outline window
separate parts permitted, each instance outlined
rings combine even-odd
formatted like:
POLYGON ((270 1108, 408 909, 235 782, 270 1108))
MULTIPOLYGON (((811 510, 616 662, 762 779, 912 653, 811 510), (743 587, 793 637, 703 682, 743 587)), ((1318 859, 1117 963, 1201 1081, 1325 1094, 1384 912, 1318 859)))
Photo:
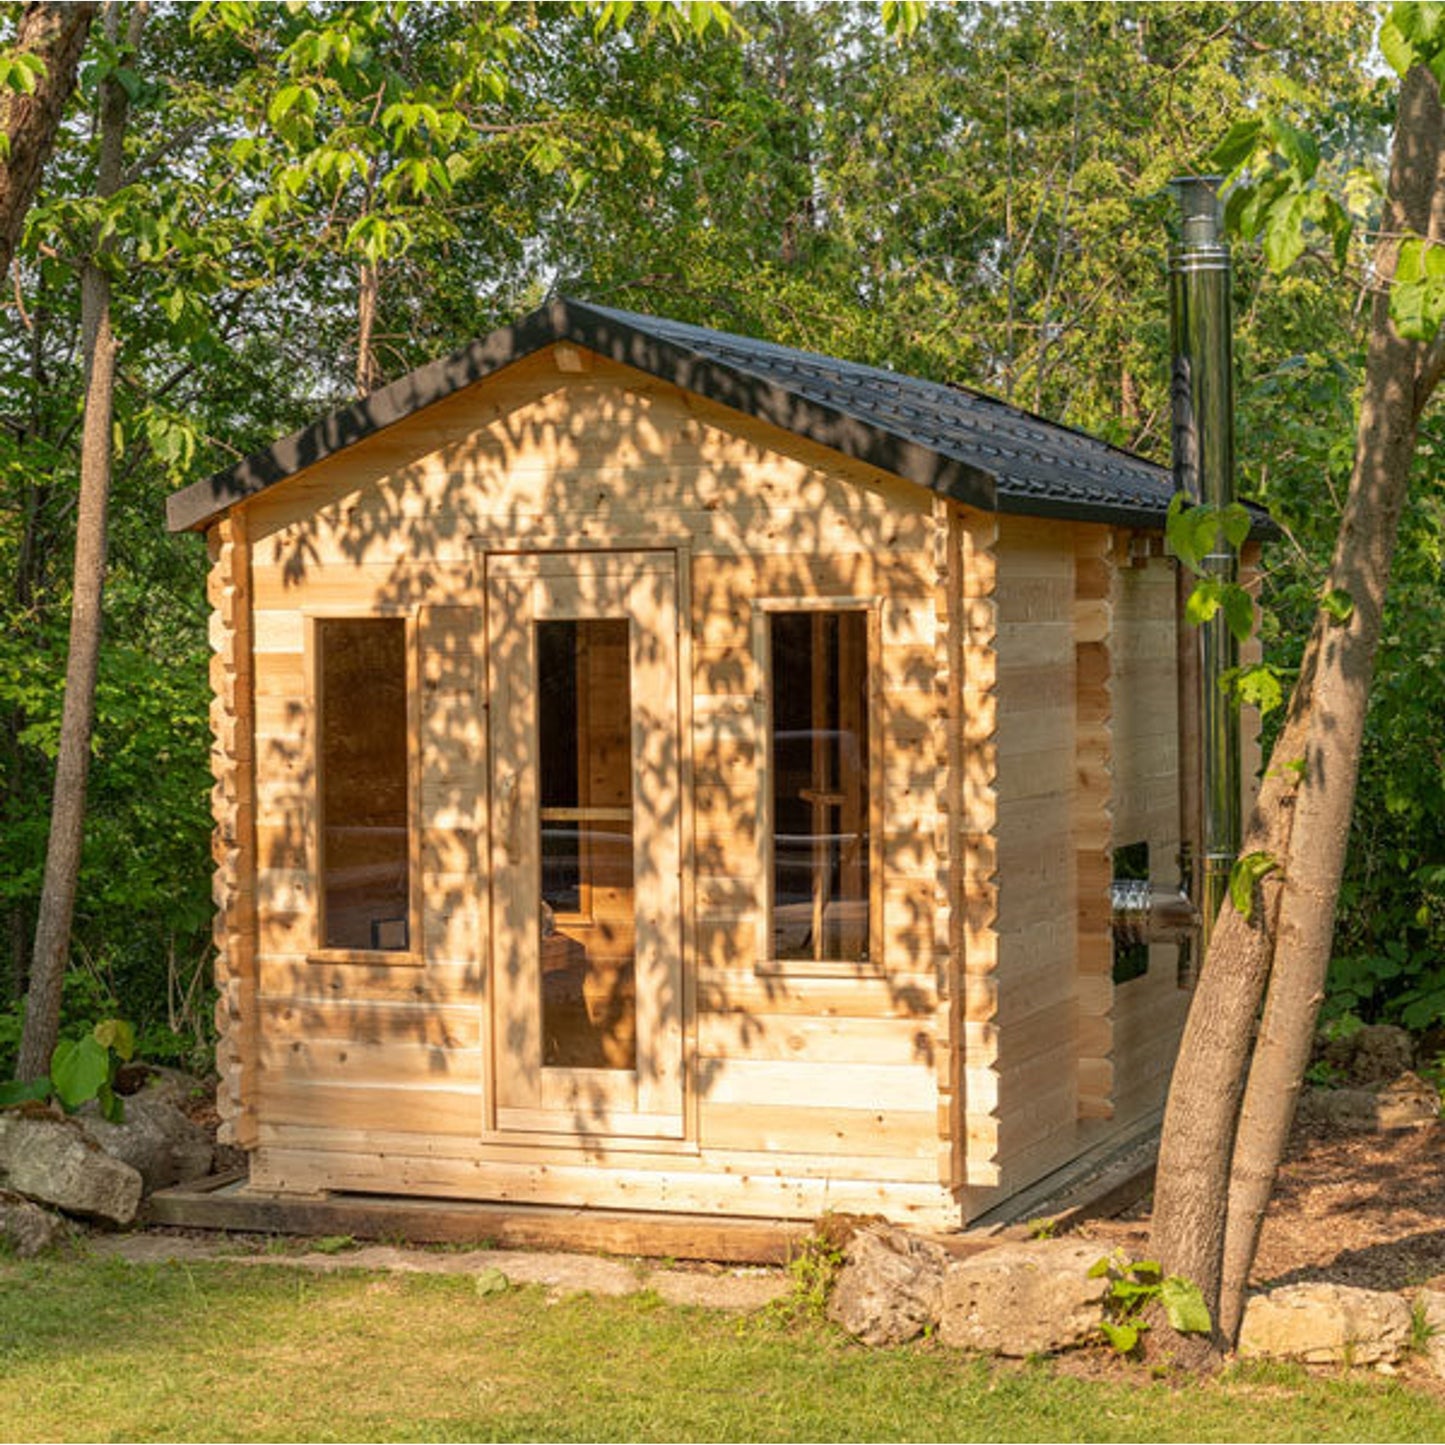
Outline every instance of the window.
POLYGON ((410 769, 407 624, 403 618, 319 619, 316 624, 321 915, 320 938, 322 949, 407 954, 414 950, 413 866, 410 818, 410 769))
POLYGON ((877 963, 871 883, 875 873, 868 658, 870 613, 865 608, 785 610, 766 610, 766 650, 770 665, 767 764, 763 783, 770 907, 763 947, 767 960, 806 972, 809 965, 877 963))
POLYGON ((1149 965, 1150 883, 1149 846, 1146 840, 1113 849, 1113 881, 1111 891, 1114 918, 1113 927, 1113 982, 1118 986, 1145 975, 1149 965))

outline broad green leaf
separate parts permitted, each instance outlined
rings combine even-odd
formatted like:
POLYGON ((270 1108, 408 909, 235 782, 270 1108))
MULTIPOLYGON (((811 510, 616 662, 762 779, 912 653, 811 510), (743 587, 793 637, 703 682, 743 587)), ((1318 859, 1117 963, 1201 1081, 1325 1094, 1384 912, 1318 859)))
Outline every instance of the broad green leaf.
POLYGON ((1276 671, 1265 663, 1242 669, 1235 676, 1235 687, 1241 703, 1256 707, 1263 716, 1283 703, 1283 688, 1276 671))
POLYGON ((1222 604, 1226 622, 1235 639, 1241 643, 1247 642, 1253 632, 1254 620, 1253 600, 1244 588, 1233 582, 1222 587, 1222 604))
POLYGON ((1130 1354, 1137 1348, 1141 1335, 1141 1328, 1138 1324, 1102 1322, 1099 1327, 1109 1345, 1119 1354, 1130 1354))
POLYGON ((1392 13, 1382 24, 1378 37, 1379 48, 1386 61, 1397 74, 1403 78, 1415 62, 1416 56, 1414 48, 1401 32, 1392 13))
POLYGON ((1325 593, 1320 602, 1321 608, 1331 619, 1335 625, 1345 625, 1353 614, 1355 606, 1353 598, 1346 589, 1334 588, 1325 593))
POLYGON ((1262 123, 1259 117, 1236 122, 1207 158, 1206 165, 1212 170, 1217 170, 1226 174, 1231 173, 1252 155, 1258 144, 1262 129, 1262 123))
POLYGON ((1112 1262, 1109 1256, 1105 1256, 1096 1261, 1089 1269, 1087 1273, 1087 1278, 1102 1278, 1110 1272, 1112 1262))
POLYGON ((1268 852, 1258 851, 1244 855, 1237 859, 1231 871, 1229 883, 1230 898, 1237 912, 1247 921, 1252 917, 1254 890, 1259 881, 1280 866, 1277 860, 1268 852))
POLYGON ((1309 201, 1307 193, 1298 190, 1272 205, 1265 219, 1263 246, 1266 262, 1275 273, 1286 271, 1303 253, 1306 243, 1304 224, 1309 201))
POLYGON ((1187 599, 1185 613, 1186 619, 1190 625, 1201 626, 1210 621, 1217 613, 1223 600, 1223 589, 1221 584, 1211 579, 1204 579, 1197 583, 1187 599))
POLYGON ((52 1054, 51 1077, 56 1095, 68 1112, 97 1096, 102 1085, 108 1084, 110 1073, 110 1057, 108 1049, 97 1041, 92 1034, 77 1041, 61 1040, 52 1054))
POLYGON ((1171 1325, 1177 1332, 1208 1334, 1212 1328, 1211 1317, 1201 1291, 1197 1285, 1178 1276, 1170 1275, 1160 1283, 1159 1294, 1171 1325))
POLYGON ((135 1049, 135 1034, 133 1026, 127 1020, 112 1018, 97 1024, 93 1031, 93 1035, 98 1043, 113 1050, 122 1061, 128 1061, 133 1057, 135 1049))
POLYGON ((1248 537, 1252 523, 1251 514, 1242 503, 1234 502, 1222 509, 1220 516, 1220 526, 1230 547, 1238 549, 1248 537))

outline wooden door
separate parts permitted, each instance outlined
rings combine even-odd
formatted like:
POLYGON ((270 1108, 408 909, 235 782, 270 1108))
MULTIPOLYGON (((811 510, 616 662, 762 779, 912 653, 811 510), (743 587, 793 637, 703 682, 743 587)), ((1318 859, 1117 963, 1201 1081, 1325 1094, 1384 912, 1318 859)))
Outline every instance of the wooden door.
POLYGON ((683 1131, 681 860, 678 699, 677 567, 672 552, 544 554, 488 557, 487 586, 490 749, 492 960, 496 1126, 505 1131, 681 1138, 683 1131))

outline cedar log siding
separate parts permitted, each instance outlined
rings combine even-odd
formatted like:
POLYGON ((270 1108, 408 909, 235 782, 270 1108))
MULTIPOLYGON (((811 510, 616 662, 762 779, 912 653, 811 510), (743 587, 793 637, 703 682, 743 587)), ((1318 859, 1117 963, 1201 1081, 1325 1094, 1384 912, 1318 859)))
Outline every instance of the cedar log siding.
POLYGON ((246 503, 254 590, 258 976, 253 1184, 282 1191, 350 1189, 576 1205, 805 1217, 830 1209, 871 1212, 938 1227, 957 1223, 954 1093, 959 1066, 949 965, 952 918, 948 856, 950 587, 957 512, 920 488, 570 345, 543 351, 332 456, 246 503), (691 802, 684 847, 686 1129, 683 1140, 549 1139, 487 1131, 488 1097, 498 1067, 489 1025, 484 632, 480 626, 487 549, 606 547, 677 547, 684 618, 683 787, 691 802), (755 599, 868 598, 874 615, 882 960, 850 977, 768 970, 759 955, 760 678, 753 642, 755 599), (316 960, 315 714, 308 683, 307 618, 368 614, 412 617, 417 649, 423 944, 420 965, 316 960))

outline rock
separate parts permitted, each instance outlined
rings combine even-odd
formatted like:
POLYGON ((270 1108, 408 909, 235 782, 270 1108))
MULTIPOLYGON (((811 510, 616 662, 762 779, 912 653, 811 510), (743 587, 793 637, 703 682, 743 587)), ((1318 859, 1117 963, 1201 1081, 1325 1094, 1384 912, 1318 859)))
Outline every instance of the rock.
POLYGON ((981 1352, 1020 1357, 1064 1350, 1096 1339, 1110 1282, 1105 1278, 1088 1278, 1088 1272, 1104 1252, 1098 1244, 1058 1240, 996 1249, 966 1260, 951 1263, 945 1273, 939 1333, 942 1343, 981 1352))
POLYGON ((0 1185, 69 1213, 125 1224, 133 1219, 143 1190, 140 1172, 102 1151, 74 1120, 57 1115, 40 1106, 0 1110, 0 1185))
POLYGON ((1386 1083, 1411 1070, 1415 1061, 1413 1040, 1408 1032, 1398 1027, 1385 1025, 1368 1025, 1347 1036, 1330 1040, 1320 1053, 1324 1062, 1339 1071, 1342 1082, 1348 1085, 1364 1087, 1386 1083))
POLYGON ((1379 1091, 1376 1096, 1378 1127, 1383 1130, 1406 1128, 1435 1122, 1440 1116, 1441 1101, 1439 1092, 1429 1083, 1408 1070, 1379 1091))
POLYGON ((1261 1357, 1286 1359, 1304 1363, 1360 1365, 1398 1362, 1410 1342, 1412 1322, 1410 1306, 1397 1294, 1326 1283, 1291 1285, 1252 1297, 1247 1303, 1237 1350, 1242 1358, 1261 1357))
POLYGON ((120 1123, 111 1123, 102 1118, 95 1103, 87 1104, 76 1116, 88 1136, 111 1157, 121 1160, 141 1173, 145 1194, 210 1172, 214 1150, 207 1132, 191 1121, 177 1106, 177 1090, 165 1086, 146 1089, 123 1100, 124 1114, 120 1123))
POLYGON ((847 1247, 846 1261, 830 1297, 827 1316, 865 1344, 878 1347, 899 1344, 915 1338, 938 1319, 944 1272, 950 1256, 941 1246, 886 1224, 873 1224, 855 1233, 847 1247))
POLYGON ((1313 1088, 1305 1091, 1301 1097, 1298 1108, 1298 1117, 1303 1123, 1324 1125, 1336 1129, 1364 1132, 1376 1130, 1378 1117, 1375 1093, 1359 1088, 1313 1088))
POLYGON ((63 1234, 65 1226, 61 1218, 18 1194, 7 1190, 0 1189, 0 1241, 7 1245, 19 1258, 30 1258, 51 1247, 63 1234))
POLYGON ((1422 1316, 1425 1324, 1431 1332, 1424 1345, 1423 1356, 1437 1377, 1445 1378, 1445 1293, 1429 1288, 1419 1290, 1415 1300, 1415 1308, 1422 1316))
POLYGON ((1359 1131, 1391 1130, 1433 1123, 1440 1115, 1440 1097, 1434 1087, 1413 1073, 1405 1072, 1378 1090, 1359 1088, 1311 1089, 1302 1096, 1298 1112, 1302 1120, 1341 1129, 1359 1131))

